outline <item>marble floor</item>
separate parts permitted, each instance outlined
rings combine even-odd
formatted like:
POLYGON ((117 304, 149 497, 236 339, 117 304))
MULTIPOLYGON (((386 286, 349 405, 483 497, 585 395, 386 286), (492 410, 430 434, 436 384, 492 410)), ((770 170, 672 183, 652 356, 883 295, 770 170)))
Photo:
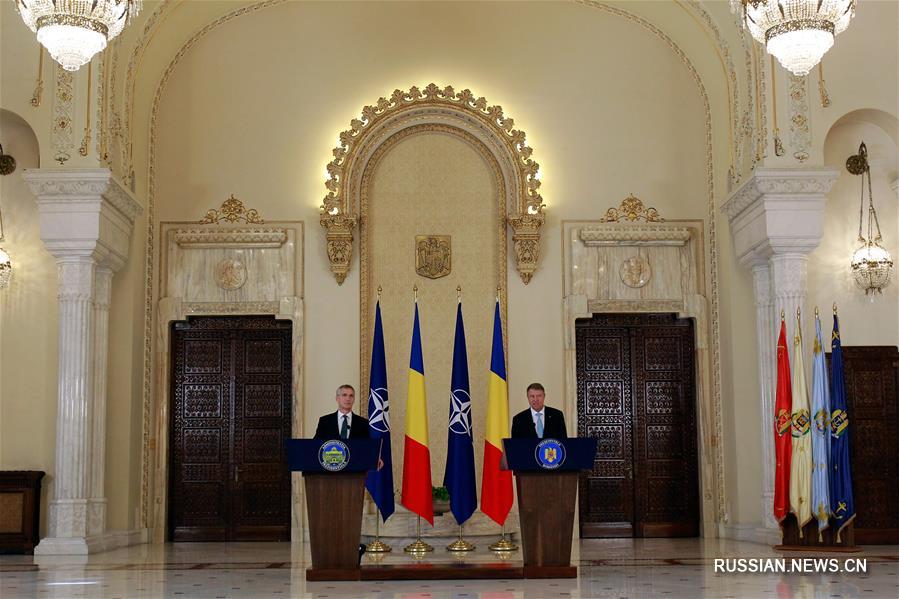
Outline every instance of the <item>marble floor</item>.
MULTIPOLYGON (((64 557, 0 556, 0 594, 1 598, 160 597, 172 598, 291 597, 361 597, 419 599, 508 599, 550 597, 620 598, 625 597, 773 597, 779 599, 832 597, 899 598, 899 546, 867 546, 862 553, 849 555, 783 554, 764 545, 728 540, 679 539, 611 540, 586 540, 575 544, 571 561, 579 566, 579 578, 568 580, 424 581, 404 582, 305 582, 304 570, 309 563, 308 548, 301 544, 277 543, 188 543, 134 546, 82 558, 64 557), (775 565, 766 558, 785 558, 789 570, 792 558, 836 558, 835 563, 802 562, 807 571, 826 567, 827 573, 798 572, 742 573, 725 570, 761 568, 775 565), (866 559, 867 572, 855 572, 855 563, 844 560, 866 559), (723 564, 725 571, 715 571, 716 558, 732 560, 723 564)), ((463 558, 468 561, 497 561, 492 553, 482 550, 463 558)), ((425 559, 443 563, 456 559, 440 548, 425 559)), ((413 559, 396 550, 386 558, 389 563, 402 563, 413 559)), ((520 563, 520 552, 507 557, 520 563)))

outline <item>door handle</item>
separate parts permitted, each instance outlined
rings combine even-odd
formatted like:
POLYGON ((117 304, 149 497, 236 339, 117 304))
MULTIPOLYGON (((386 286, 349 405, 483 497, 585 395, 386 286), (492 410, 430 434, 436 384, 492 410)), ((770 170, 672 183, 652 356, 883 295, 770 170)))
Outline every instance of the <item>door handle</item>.
POLYGON ((234 481, 235 483, 239 482, 239 476, 241 471, 241 467, 239 466, 235 466, 234 469, 234 481))

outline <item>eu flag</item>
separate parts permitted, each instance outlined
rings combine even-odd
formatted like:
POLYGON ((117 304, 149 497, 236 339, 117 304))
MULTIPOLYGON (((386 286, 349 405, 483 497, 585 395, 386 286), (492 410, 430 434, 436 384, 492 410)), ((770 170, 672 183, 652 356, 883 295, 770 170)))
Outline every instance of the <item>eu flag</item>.
POLYGON ((447 458, 443 484, 449 492, 451 511, 460 525, 470 518, 476 508, 477 503, 471 416, 471 404, 466 345, 461 305, 460 301, 457 308, 454 351, 451 381, 447 458))
POLYGON ((832 377, 831 386, 831 451, 830 504, 837 530, 837 542, 840 542, 841 531, 855 516, 849 456, 849 420, 847 409, 838 318, 835 312, 833 319, 831 366, 832 377))
POLYGON ((366 487, 379 510, 384 521, 395 511, 392 466, 387 375, 385 350, 380 305, 378 301, 376 311, 370 373, 368 413, 371 439, 380 440, 380 455, 383 465, 379 470, 369 471, 366 478, 366 487))

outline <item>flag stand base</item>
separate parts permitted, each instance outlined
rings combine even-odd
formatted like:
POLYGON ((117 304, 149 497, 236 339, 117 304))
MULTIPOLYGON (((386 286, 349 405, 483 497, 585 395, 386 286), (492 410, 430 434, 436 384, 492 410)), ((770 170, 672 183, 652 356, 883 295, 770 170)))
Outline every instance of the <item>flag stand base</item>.
POLYGON ((392 551, 392 547, 383 542, 377 537, 373 542, 369 543, 366 548, 366 552, 371 553, 387 553, 392 551))
POLYGON ((418 515, 417 522, 417 540, 403 548, 406 553, 412 553, 414 558, 416 554, 422 554, 427 552, 431 552, 434 550, 432 546, 424 542, 421 538, 421 517, 418 515))
POLYGON ((518 551, 518 546, 514 543, 510 541, 506 538, 505 531, 500 540, 490 545, 489 548, 492 551, 504 552, 511 551, 518 551))
POLYGON ((451 552, 465 552, 472 551, 477 547, 462 538, 462 524, 459 527, 459 538, 445 548, 451 552))
POLYGON ((781 544, 773 546, 773 549, 780 551, 809 551, 827 553, 833 552, 840 553, 854 553, 861 552, 862 548, 855 545, 854 538, 854 522, 849 522, 838 535, 836 529, 833 525, 821 532, 821 537, 819 541, 817 520, 813 519, 800 529, 794 514, 788 514, 781 524, 782 538, 781 544))
POLYGON ((426 543, 419 537, 412 543, 406 546, 403 550, 407 553, 420 553, 431 552, 434 550, 432 546, 426 543))
POLYGON ((387 553, 392 551, 392 547, 381 541, 379 536, 380 528, 380 523, 379 514, 376 513, 376 531, 375 540, 370 543, 366 546, 366 552, 371 553, 380 554, 387 553))

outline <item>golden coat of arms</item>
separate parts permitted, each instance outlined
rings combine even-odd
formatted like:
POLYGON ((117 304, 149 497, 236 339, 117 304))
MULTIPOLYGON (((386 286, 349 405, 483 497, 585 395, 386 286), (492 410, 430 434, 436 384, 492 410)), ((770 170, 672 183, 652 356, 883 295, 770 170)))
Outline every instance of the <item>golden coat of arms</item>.
POLYGON ((433 279, 440 278, 451 273, 451 235, 420 235, 415 237, 416 249, 416 272, 421 276, 433 279))

